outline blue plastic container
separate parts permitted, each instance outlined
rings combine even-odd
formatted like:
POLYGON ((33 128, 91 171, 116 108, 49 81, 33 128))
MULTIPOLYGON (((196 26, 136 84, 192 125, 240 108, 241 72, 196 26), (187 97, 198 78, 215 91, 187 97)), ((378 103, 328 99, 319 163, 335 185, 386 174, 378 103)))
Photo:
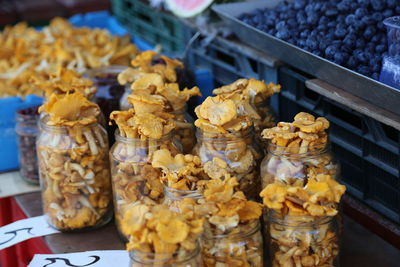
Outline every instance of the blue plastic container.
POLYGON ((0 171, 4 171, 16 169, 18 168, 18 157, 17 138, 15 130, 16 120, 16 111, 22 109, 42 104, 43 98, 33 95, 28 95, 24 100, 19 97, 12 97, 0 99, 0 167, 0 171))

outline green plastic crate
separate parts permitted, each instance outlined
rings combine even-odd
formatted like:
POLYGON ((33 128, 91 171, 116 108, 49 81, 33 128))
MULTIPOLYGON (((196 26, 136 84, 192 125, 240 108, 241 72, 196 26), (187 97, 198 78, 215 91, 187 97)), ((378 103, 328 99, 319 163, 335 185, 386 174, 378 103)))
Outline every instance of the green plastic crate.
POLYGON ((112 0, 112 7, 114 15, 134 34, 140 37, 154 45, 161 44, 163 50, 170 52, 180 52, 184 50, 186 42, 185 33, 185 25, 177 18, 171 14, 166 13, 160 10, 155 9, 151 7, 145 2, 138 0, 112 0))

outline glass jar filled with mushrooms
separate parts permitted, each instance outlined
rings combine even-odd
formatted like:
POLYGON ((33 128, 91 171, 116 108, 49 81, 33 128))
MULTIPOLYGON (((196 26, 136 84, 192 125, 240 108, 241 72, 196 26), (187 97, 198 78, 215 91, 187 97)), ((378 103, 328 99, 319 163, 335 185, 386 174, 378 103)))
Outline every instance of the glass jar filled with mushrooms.
POLYGON ((108 143, 106 131, 97 121, 100 110, 96 104, 90 102, 82 94, 78 93, 63 95, 54 95, 38 110, 47 114, 40 119, 40 132, 37 142, 37 150, 39 166, 39 172, 42 190, 43 209, 50 225, 62 231, 71 231, 103 226, 112 218, 112 195, 108 155, 108 143))
POLYGON ((310 114, 302 112, 295 116, 293 122, 279 122, 277 126, 263 131, 263 137, 270 140, 268 144, 268 154, 261 164, 261 172, 263 191, 259 194, 263 199, 263 203, 265 207, 264 218, 266 223, 265 234, 270 241, 273 266, 286 266, 290 264, 297 266, 336 266, 335 264, 339 248, 338 241, 338 233, 336 225, 340 201, 347 188, 336 180, 339 174, 339 165, 334 159, 329 150, 327 129, 329 128, 329 121, 322 117, 316 118, 310 114))
POLYGON ((193 151, 194 154, 198 155, 203 163, 211 162, 215 159, 221 159, 219 168, 227 170, 232 175, 238 178, 241 189, 249 199, 258 199, 258 195, 260 191, 259 164, 262 156, 262 152, 254 135, 253 120, 260 117, 250 104, 247 99, 227 99, 223 96, 217 96, 215 97, 209 97, 199 106, 195 110, 198 119, 194 122, 198 129, 196 134, 198 142, 193 151))
POLYGON ((168 114, 135 113, 134 109, 130 109, 126 111, 114 111, 111 115, 111 120, 114 120, 118 127, 116 134, 116 142, 111 149, 110 154, 112 182, 114 195, 114 207, 116 220, 118 229, 123 239, 127 238, 121 229, 121 223, 124 219, 126 211, 129 207, 140 204, 147 205, 153 205, 162 203, 164 196, 163 186, 160 179, 161 173, 160 169, 154 168, 151 164, 154 152, 162 148, 166 149, 175 155, 181 151, 181 145, 173 136, 174 122, 168 119, 168 114), (163 117, 165 114, 167 118, 163 117))

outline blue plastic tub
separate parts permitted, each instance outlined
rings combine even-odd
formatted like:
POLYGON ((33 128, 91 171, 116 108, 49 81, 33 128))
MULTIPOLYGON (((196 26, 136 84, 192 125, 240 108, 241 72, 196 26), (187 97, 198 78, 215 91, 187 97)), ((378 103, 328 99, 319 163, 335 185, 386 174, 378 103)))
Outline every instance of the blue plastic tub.
POLYGON ((34 95, 28 95, 24 100, 19 97, 12 97, 0 99, 0 165, 0 171, 5 171, 19 168, 18 167, 18 156, 17 139, 15 130, 16 118, 16 111, 41 104, 43 100, 42 98, 34 95))

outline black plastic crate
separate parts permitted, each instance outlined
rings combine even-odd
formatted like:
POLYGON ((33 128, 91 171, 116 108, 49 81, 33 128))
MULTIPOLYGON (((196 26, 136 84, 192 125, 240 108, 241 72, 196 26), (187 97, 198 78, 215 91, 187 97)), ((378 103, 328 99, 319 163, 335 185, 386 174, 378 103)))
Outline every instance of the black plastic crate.
POLYGON ((112 9, 114 14, 122 24, 129 28, 130 31, 136 35, 144 39, 153 45, 161 44, 163 50, 171 52, 179 52, 183 51, 186 45, 186 39, 185 34, 187 26, 172 14, 150 7, 146 1, 134 0, 112 0, 112 9))
MULTIPOLYGON (((186 61, 186 65, 191 69, 204 68, 210 70, 213 74, 217 85, 229 84, 240 78, 254 78, 262 80, 266 82, 277 82, 277 74, 276 61, 252 49, 237 43, 237 41, 216 37, 211 40, 200 35, 191 45, 188 50, 186 61)), ((189 38, 195 34, 197 31, 191 28, 186 36, 189 38)))
POLYGON ((313 77, 296 70, 285 67, 279 69, 279 82, 282 86, 282 91, 279 97, 280 120, 291 121, 298 112, 303 111, 319 116, 324 116, 332 123, 329 130, 332 150, 341 164, 341 178, 348 188, 348 193, 360 200, 368 206, 394 221, 400 224, 400 132, 395 129, 323 96, 306 87, 305 81, 313 77))

